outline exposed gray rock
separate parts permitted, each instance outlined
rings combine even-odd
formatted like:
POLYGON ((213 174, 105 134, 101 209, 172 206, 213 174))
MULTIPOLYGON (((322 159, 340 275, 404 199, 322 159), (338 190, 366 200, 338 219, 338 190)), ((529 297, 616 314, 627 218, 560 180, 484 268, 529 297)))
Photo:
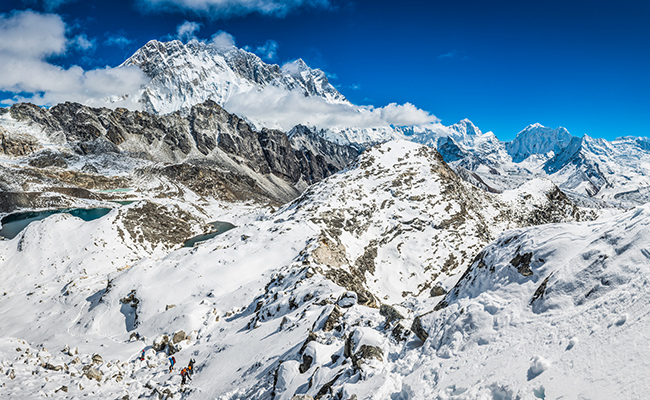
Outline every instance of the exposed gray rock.
POLYGON ((50 150, 44 150, 33 157, 29 160, 28 164, 33 167, 40 168, 53 167, 67 168, 68 164, 62 155, 54 152, 50 150))
POLYGON ((418 316, 416 316, 413 322, 411 327, 411 331, 424 343, 427 339, 429 335, 427 331, 422 327, 421 322, 421 317, 428 314, 429 313, 425 313, 425 314, 418 316))
MULTIPOLYGON (((214 196, 227 201, 255 200, 262 203, 283 204, 297 197, 308 184, 314 183, 336 172, 352 161, 356 155, 356 150, 328 142, 314 134, 294 134, 292 143, 283 132, 264 129, 259 133, 241 118, 227 112, 214 101, 209 100, 191 107, 188 114, 175 113, 159 116, 143 112, 133 112, 123 109, 92 108, 76 103, 61 103, 48 110, 28 104, 17 104, 11 107, 12 115, 19 120, 40 127, 46 132, 60 136, 74 152, 81 156, 115 154, 125 157, 138 157, 167 164, 158 168, 139 171, 143 175, 161 173, 167 178, 189 187, 200 195, 214 196)), ((34 158, 30 165, 40 168, 51 166, 67 167, 65 159, 49 152, 34 158)), ((28 153, 34 150, 25 139, 11 146, 11 151, 17 154, 28 153)), ((87 171, 94 173, 96 168, 87 171)))
POLYGON ((186 339, 186 335, 184 331, 182 329, 174 334, 172 340, 173 344, 176 344, 186 339))
POLYGON ((361 345, 359 349, 353 358, 353 362, 356 368, 360 368, 362 364, 367 363, 371 359, 376 359, 383 362, 383 351, 379 347, 367 345, 361 345))
POLYGON ((152 346, 153 350, 157 352, 163 351, 169 342, 169 336, 167 335, 162 335, 161 337, 157 338, 154 342, 152 346))
POLYGON ((382 304, 380 307, 380 315, 384 316, 386 318, 386 322, 387 324, 391 322, 400 320, 405 318, 395 309, 395 308, 389 305, 382 304))
POLYGON ((12 117, 17 120, 26 122, 29 124, 39 126, 49 132, 53 132, 60 131, 61 129, 60 123, 49 113, 47 109, 39 107, 30 103, 19 103, 11 106, 10 111, 12 117))
POLYGON ((103 373, 99 370, 89 365, 85 365, 82 370, 84 375, 90 380, 94 379, 98 381, 100 383, 103 377, 103 373))
POLYGON ((440 285, 436 285, 431 289, 430 294, 431 297, 436 297, 444 295, 447 293, 445 289, 441 286, 440 285))
POLYGON ((17 157, 29 155, 35 152, 40 146, 37 141, 33 136, 24 134, 18 135, 9 135, 4 129, 0 127, 0 153, 11 156, 17 157))
POLYGON ((330 314, 325 322, 323 327, 323 331, 327 332, 332 330, 338 323, 339 318, 343 315, 338 305, 335 305, 334 308, 330 314))
POLYGON ((299 162, 303 176, 307 177, 309 183, 315 183, 343 169, 353 162, 359 154, 358 150, 350 146, 343 146, 326 140, 308 128, 302 125, 297 125, 287 134, 290 138, 290 144, 296 152, 296 156, 299 162))

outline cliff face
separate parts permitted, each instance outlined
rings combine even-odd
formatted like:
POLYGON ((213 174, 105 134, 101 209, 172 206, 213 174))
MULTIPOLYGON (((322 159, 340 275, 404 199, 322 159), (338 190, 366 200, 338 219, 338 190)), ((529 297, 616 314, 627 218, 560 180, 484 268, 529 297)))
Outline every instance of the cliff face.
POLYGON ((47 110, 27 103, 13 105, 9 111, 13 121, 41 132, 40 141, 55 144, 38 153, 39 139, 6 130, 0 132, 3 149, 15 157, 29 157, 28 164, 37 168, 55 167, 64 168, 89 160, 85 163, 92 174, 92 161, 98 157, 112 156, 117 164, 132 164, 129 160, 154 163, 132 175, 142 178, 153 173, 189 187, 200 195, 210 195, 226 201, 245 200, 282 204, 295 198, 308 186, 338 171, 354 160, 358 153, 354 149, 328 142, 308 131, 303 132, 290 141, 285 133, 275 130, 255 131, 246 121, 226 111, 212 100, 191 107, 186 116, 179 113, 160 116, 143 112, 133 112, 123 109, 92 108, 76 103, 62 103, 47 110))

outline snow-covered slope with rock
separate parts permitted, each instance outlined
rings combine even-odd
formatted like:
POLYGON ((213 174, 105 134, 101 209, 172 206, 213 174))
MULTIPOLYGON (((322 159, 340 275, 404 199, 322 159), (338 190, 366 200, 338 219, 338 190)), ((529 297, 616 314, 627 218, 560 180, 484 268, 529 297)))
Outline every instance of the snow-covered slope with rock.
POLYGON ((178 245, 168 237, 156 234, 157 220, 146 230, 139 229, 138 219, 147 203, 159 206, 161 221, 172 216, 179 222, 194 216, 197 230, 206 217, 200 211, 173 199, 134 203, 88 224, 62 214, 36 223, 10 241, 0 241, 0 315, 6 323, 0 326, 0 387, 13 398, 20 395, 119 398, 144 396, 233 399, 292 399, 295 394, 307 394, 316 398, 389 398, 408 389, 402 382, 409 376, 424 387, 436 387, 435 381, 408 373, 403 356, 417 353, 418 340, 408 329, 414 317, 432 308, 481 249, 505 229, 541 223, 568 221, 594 216, 578 209, 549 181, 535 181, 520 189, 498 195, 486 193, 460 180, 432 148, 405 141, 387 143, 365 152, 351 168, 317 183, 292 203, 254 221, 231 216, 238 227, 197 246, 164 255, 164 250, 178 245), (172 352, 181 366, 191 358, 198 360, 192 383, 181 387, 179 374, 168 372, 167 356, 172 352), (139 361, 140 350, 145 349, 145 361, 139 361))
POLYGON ((650 236, 650 209, 645 205, 621 215, 589 223, 548 225, 512 231, 503 235, 480 254, 456 285, 434 311, 419 317, 416 330, 425 341, 421 349, 402 361, 414 365, 402 387, 408 398, 587 398, 592 399, 623 398, 638 399, 646 397, 649 349, 645 344, 648 339, 650 296, 647 289, 649 276, 647 243, 650 236), (430 373, 435 384, 428 388, 418 378, 430 373))
POLYGON ((598 207, 609 205, 627 207, 645 203, 650 199, 650 147, 646 138, 625 137, 610 141, 592 138, 586 135, 580 138, 571 136, 567 130, 561 127, 554 129, 535 124, 528 126, 511 142, 502 142, 491 132, 483 133, 470 121, 466 119, 449 127, 437 123, 404 127, 383 127, 368 129, 333 129, 317 131, 329 140, 363 147, 388 140, 401 139, 409 140, 436 148, 456 171, 467 180, 488 191, 501 191, 515 188, 532 179, 543 177, 551 180, 563 190, 582 203, 598 207))
POLYGON ((262 89, 269 85, 290 91, 297 90, 306 96, 315 96, 320 97, 331 103, 348 103, 344 96, 331 85, 322 71, 309 68, 301 59, 287 64, 282 68, 277 65, 264 63, 258 56, 233 46, 227 47, 219 47, 194 40, 184 45, 181 41, 160 42, 153 39, 140 49, 121 65, 126 66, 138 66, 151 80, 143 89, 141 101, 145 110, 157 114, 166 114, 185 109, 210 99, 222 106, 234 95, 262 89))

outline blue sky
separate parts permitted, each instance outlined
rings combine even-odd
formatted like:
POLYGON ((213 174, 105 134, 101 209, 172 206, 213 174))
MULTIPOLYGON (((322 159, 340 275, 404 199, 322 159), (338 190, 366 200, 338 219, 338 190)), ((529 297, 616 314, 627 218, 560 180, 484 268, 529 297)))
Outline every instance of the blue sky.
MULTIPOLYGON (((66 42, 62 51, 48 53, 45 61, 66 70, 75 65, 86 71, 118 65, 150 39, 168 40, 177 36, 179 26, 199 28, 188 32, 199 38, 209 38, 219 30, 234 35, 238 48, 246 46, 270 62, 281 64, 299 58, 329 74, 334 85, 354 103, 378 106, 408 102, 435 115, 448 125, 467 117, 484 131, 494 131, 501 140, 509 140, 526 125, 537 122, 550 127, 565 126, 572 134, 608 138, 627 135, 650 136, 647 119, 650 114, 650 1, 549 0, 501 1, 456 0, 452 1, 241 0, 4 0, 0 3, 1 23, 7 24, 21 9, 53 14, 64 23, 66 42)), ((13 98, 17 89, 28 87, 41 94, 39 86, 3 83, 0 76, 1 98, 13 98)), ((0 51, 15 39, 0 28, 0 51)), ((33 58, 43 57, 44 51, 34 52, 33 58)), ((54 31, 57 20, 50 19, 54 31)))

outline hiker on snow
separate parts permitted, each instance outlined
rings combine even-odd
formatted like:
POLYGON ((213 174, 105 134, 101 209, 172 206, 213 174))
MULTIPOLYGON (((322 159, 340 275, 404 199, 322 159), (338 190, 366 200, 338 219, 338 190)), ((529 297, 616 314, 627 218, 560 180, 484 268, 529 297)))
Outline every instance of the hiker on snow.
POLYGON ((189 375, 191 375, 193 374, 195 361, 194 359, 190 359, 188 366, 188 371, 189 375))
POLYGON ((173 366, 174 367, 176 360, 175 362, 175 357, 171 356, 170 358, 169 356, 170 365, 169 370, 170 374, 173 370, 173 366))
POLYGON ((187 368, 183 368, 181 371, 181 376, 182 378, 181 385, 185 384, 187 380, 191 380, 189 373, 187 368))
POLYGON ((145 360, 145 349, 143 349, 141 353, 140 360, 143 361, 145 360))

